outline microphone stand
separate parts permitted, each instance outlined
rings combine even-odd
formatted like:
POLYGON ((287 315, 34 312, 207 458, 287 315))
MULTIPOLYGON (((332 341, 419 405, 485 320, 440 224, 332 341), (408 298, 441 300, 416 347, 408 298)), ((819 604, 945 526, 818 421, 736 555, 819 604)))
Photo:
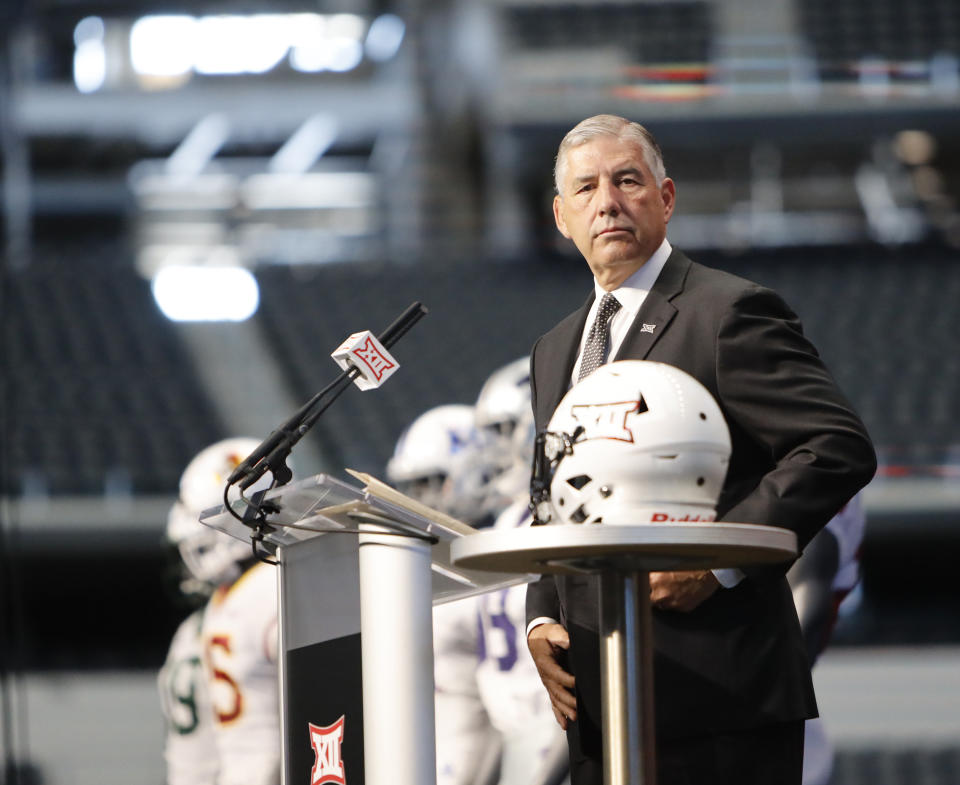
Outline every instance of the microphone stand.
MULTIPOLYGON (((292 480, 292 472, 285 462, 295 444, 310 430, 319 418, 361 372, 357 367, 349 367, 320 391, 275 430, 237 466, 228 478, 223 497, 225 509, 246 524, 250 520, 248 515, 240 516, 232 509, 228 499, 229 488, 239 483, 240 496, 254 513, 257 523, 253 546, 255 555, 260 558, 256 545, 257 541, 263 537, 262 527, 266 524, 264 517, 266 512, 275 510, 266 509, 262 501, 255 501, 244 496, 243 492, 252 485, 269 470, 274 478, 270 488, 283 486, 292 480)), ((419 302, 414 302, 376 338, 385 348, 389 348, 408 332, 411 327, 429 311, 419 302)))

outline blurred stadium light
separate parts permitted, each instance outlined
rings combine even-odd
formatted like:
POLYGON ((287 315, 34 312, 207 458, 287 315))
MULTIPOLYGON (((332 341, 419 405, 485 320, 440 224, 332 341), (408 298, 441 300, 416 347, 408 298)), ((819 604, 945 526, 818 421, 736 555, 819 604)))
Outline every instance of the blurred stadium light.
POLYGON ((243 321, 255 314, 259 301, 259 289, 255 278, 246 270, 234 264, 224 264, 223 261, 232 262, 233 249, 222 248, 219 254, 211 254, 207 265, 188 266, 177 264, 166 264, 159 269, 152 282, 152 291, 159 308, 170 319, 176 321, 243 321))

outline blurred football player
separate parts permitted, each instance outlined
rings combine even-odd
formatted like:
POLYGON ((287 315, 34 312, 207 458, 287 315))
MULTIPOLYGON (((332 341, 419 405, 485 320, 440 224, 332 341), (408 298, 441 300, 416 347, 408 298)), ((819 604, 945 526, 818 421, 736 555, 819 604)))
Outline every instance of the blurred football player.
MULTIPOLYGON (((224 440, 204 449, 188 464, 181 478, 179 503, 183 511, 175 535, 183 561, 195 579, 214 587, 199 621, 203 687, 194 694, 203 698, 204 706, 197 704, 198 714, 207 713, 214 764, 204 763, 204 771, 215 771, 213 779, 174 780, 190 765, 177 743, 167 743, 168 782, 212 782, 218 785, 277 785, 280 780, 281 749, 278 669, 277 611, 278 603, 277 576, 272 566, 261 563, 254 557, 251 545, 199 523, 199 512, 221 503, 227 476, 260 443, 253 439, 237 438, 224 440)), ((190 649, 189 630, 181 627, 183 640, 175 639, 178 648, 190 649)), ((270 484, 271 479, 268 474, 249 489, 251 493, 270 484)))
MULTIPOLYGON (((178 556, 179 570, 178 589, 185 598, 195 598, 202 601, 200 607, 194 610, 180 623, 172 638, 165 661, 158 675, 158 687, 166 731, 164 749, 168 785, 215 785, 219 767, 213 737, 213 719, 202 661, 203 657, 202 632, 203 607, 213 589, 209 583, 198 579, 178 556)), ((170 509, 166 530, 166 541, 176 547, 194 530, 195 518, 178 500, 170 509)))
POLYGON ((401 434, 386 468, 388 480, 401 492, 429 506, 470 524, 475 524, 483 519, 484 485, 489 476, 475 426, 473 407, 465 404, 449 404, 435 407, 419 415, 401 434))
MULTIPOLYGON (((437 785, 492 785, 497 779, 498 741, 481 702, 476 680, 478 637, 475 598, 467 598, 434 606, 433 627, 437 776, 437 785)), ((402 434, 387 465, 387 479, 401 492, 431 507, 473 525, 486 516, 483 505, 486 476, 474 421, 474 408, 468 405, 450 404, 432 408, 415 419, 402 434)))
MULTIPOLYGON (((490 512, 497 516, 520 495, 527 492, 529 484, 530 464, 518 460, 517 449, 524 449, 526 435, 518 432, 524 417, 532 429, 532 417, 530 392, 529 359, 523 356, 495 370, 482 385, 475 404, 475 421, 484 451, 484 461, 491 476, 486 486, 484 506, 490 512)), ((532 437, 529 449, 532 457, 532 437)))
MULTIPOLYGON (((500 785, 549 785, 564 780, 568 769, 566 737, 556 722, 550 703, 527 647, 525 609, 526 585, 521 585, 486 593, 478 597, 480 629, 480 643, 477 679, 482 702, 492 724, 501 737, 500 785)), ((491 463, 499 469, 487 498, 508 499, 509 505, 498 515, 494 527, 507 529, 531 525, 529 487, 535 432, 530 396, 528 358, 521 358, 494 372, 481 389, 476 406, 478 428, 486 432, 484 441, 491 463)))
MULTIPOLYGON (((550 702, 526 645, 525 616, 526 584, 489 592, 479 596, 480 645, 477 679, 482 703, 493 726, 501 737, 500 785, 554 785, 564 780, 568 771, 568 754, 565 734, 555 720, 550 702)), ((513 528, 530 525, 529 496, 518 500, 498 517, 495 528, 513 528)))
MULTIPOLYGON (((791 587, 811 665, 815 663, 829 643, 835 625, 840 604, 859 581, 859 551, 865 531, 866 519, 861 496, 859 492, 810 542, 787 576, 791 587)), ((834 754, 832 746, 821 718, 806 721, 802 785, 827 785, 832 774, 834 754)))

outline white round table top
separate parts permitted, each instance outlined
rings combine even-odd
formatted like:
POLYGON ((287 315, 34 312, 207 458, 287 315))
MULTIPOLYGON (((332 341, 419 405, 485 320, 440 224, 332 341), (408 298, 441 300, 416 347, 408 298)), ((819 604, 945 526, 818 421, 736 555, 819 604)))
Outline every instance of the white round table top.
POLYGON ((788 561, 796 555, 797 545, 795 532, 772 526, 723 522, 694 523, 675 522, 627 526, 562 524, 499 530, 486 530, 451 541, 451 557, 455 566, 482 571, 567 574, 611 570, 645 571, 715 569, 788 561))

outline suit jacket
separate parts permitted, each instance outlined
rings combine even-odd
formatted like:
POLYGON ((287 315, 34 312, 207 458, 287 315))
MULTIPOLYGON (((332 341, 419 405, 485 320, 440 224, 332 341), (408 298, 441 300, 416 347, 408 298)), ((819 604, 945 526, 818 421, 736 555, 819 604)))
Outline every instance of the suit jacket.
MULTIPOLYGON (((717 520, 774 525, 795 531, 801 549, 873 475, 877 466, 874 450, 864 427, 808 341, 795 314, 775 292, 743 279, 699 265, 674 249, 613 359, 643 359, 671 364, 696 377, 716 398, 726 419, 732 442, 731 461, 717 507, 717 520)), ((657 733, 662 738, 748 728, 817 716, 809 666, 783 565, 746 569, 747 577, 733 589, 720 589, 691 614, 654 609, 654 668, 657 733)), ((561 621, 571 633, 570 668, 576 676, 580 716, 600 728, 599 661, 597 636, 598 582, 594 577, 545 577, 528 587, 527 620, 546 615, 561 621)), ((585 304, 535 343, 531 357, 532 402, 538 431, 544 429, 568 387, 592 296, 585 304)))

